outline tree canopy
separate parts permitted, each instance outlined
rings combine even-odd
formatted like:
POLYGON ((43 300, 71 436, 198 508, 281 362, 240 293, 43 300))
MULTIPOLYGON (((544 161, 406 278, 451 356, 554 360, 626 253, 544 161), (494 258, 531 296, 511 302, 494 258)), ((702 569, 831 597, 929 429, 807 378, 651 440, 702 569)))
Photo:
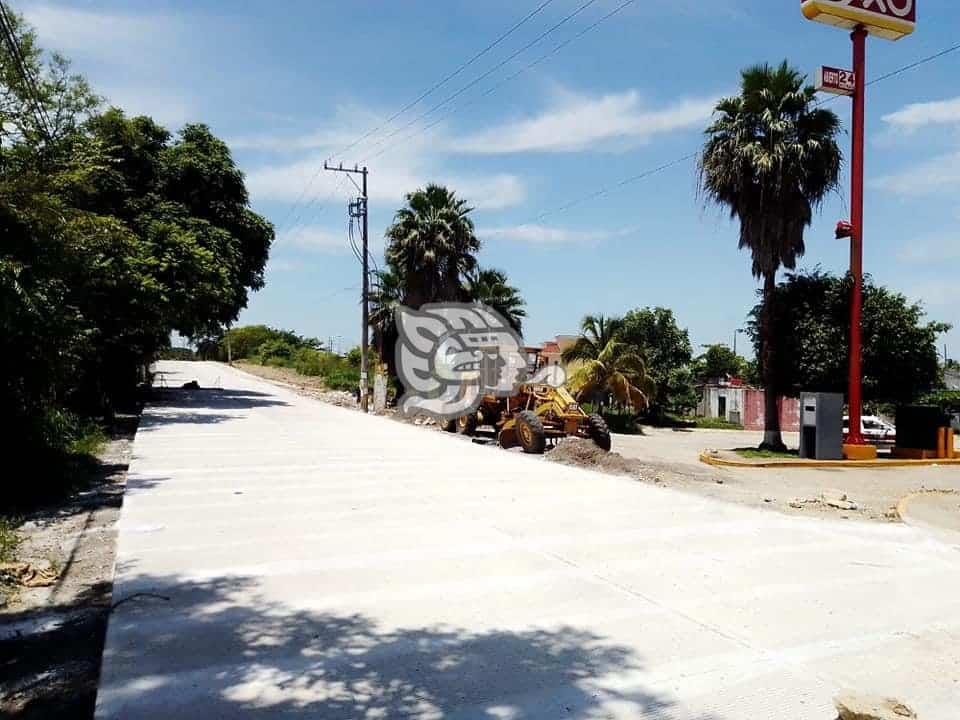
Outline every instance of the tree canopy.
POLYGON ((66 411, 88 414, 107 413, 130 398, 145 365, 166 345, 173 330, 191 338, 213 333, 237 318, 250 293, 263 285, 263 270, 273 238, 273 226, 250 210, 243 178, 227 147, 204 125, 187 125, 175 136, 148 117, 127 117, 118 107, 101 111, 101 101, 60 55, 43 56, 32 31, 15 17, 15 35, 36 83, 25 82, 6 46, 0 53, 0 225, 5 240, 0 251, 0 343, 7 370, 0 379, 0 403, 12 416, 16 442, 37 447, 56 445, 56 418, 66 411))
POLYGON ((625 314, 618 330, 618 338, 626 345, 637 349, 645 359, 648 371, 655 387, 648 409, 651 415, 660 416, 667 412, 683 412, 697 403, 692 396, 692 381, 687 367, 691 360, 692 350, 688 331, 679 327, 672 310, 662 307, 633 309, 625 314))
MULTIPOLYGON (((779 327, 790 327, 792 332, 779 334, 773 344, 773 373, 778 391, 784 394, 797 395, 800 391, 847 392, 851 280, 818 270, 788 274, 776 289, 775 310, 779 327)), ((863 396, 866 401, 893 403, 910 402, 941 385, 941 372, 937 350, 937 337, 950 329, 947 324, 927 321, 923 306, 908 301, 903 295, 876 285, 868 275, 864 280, 862 327, 863 347, 863 396)), ((752 311, 749 328, 755 347, 759 342, 758 319, 762 309, 759 304, 752 311)))

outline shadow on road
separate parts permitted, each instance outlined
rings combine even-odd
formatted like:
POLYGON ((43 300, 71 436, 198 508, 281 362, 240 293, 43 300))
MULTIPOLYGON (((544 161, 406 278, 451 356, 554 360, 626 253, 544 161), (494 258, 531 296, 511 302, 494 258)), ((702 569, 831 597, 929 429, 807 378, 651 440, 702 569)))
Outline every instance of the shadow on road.
POLYGON ((266 407, 287 406, 287 402, 277 399, 272 395, 251 390, 215 389, 167 389, 155 388, 150 395, 151 411, 143 416, 140 422, 139 432, 149 432, 170 424, 215 424, 238 418, 237 415, 226 412, 266 407))
MULTIPOLYGON (((327 720, 441 718, 606 718, 602 705, 610 703, 639 717, 675 717, 672 700, 653 692, 607 690, 591 687, 590 679, 609 673, 642 669, 639 659, 630 648, 612 644, 598 635, 576 628, 472 631, 444 626, 388 630, 361 613, 343 615, 309 611, 260 597, 253 579, 238 577, 199 582, 173 577, 138 576, 125 585, 112 618, 100 695, 102 718, 163 717, 323 718, 327 720)), ((696 720, 717 720, 699 715, 696 720)))

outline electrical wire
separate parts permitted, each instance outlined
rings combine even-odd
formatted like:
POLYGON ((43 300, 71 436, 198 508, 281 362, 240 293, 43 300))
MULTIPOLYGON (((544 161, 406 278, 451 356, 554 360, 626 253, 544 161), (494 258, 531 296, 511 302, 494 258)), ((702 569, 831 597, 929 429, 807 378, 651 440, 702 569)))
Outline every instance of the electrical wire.
MULTIPOLYGON (((540 221, 546 217, 563 212, 588 200, 596 198, 627 185, 643 180, 699 156, 699 151, 695 151, 659 166, 625 178, 609 185, 605 186, 594 192, 542 213, 527 223, 540 221)), ((920 59, 912 63, 880 76, 867 82, 865 86, 871 86, 887 80, 960 50, 960 43, 934 54, 920 59)), ((837 99, 842 96, 833 96, 815 105, 822 105, 837 99)))
POLYGON ((394 143, 384 148, 363 161, 365 164, 381 156, 398 145, 431 129, 448 117, 473 105, 497 91, 503 86, 555 54, 568 45, 590 32, 602 23, 620 12, 628 6, 636 2, 636 0, 624 0, 621 4, 597 20, 574 35, 560 43, 546 53, 495 84, 476 97, 462 104, 450 109, 438 118, 422 128, 404 136, 394 143))
MULTIPOLYGON (((376 148, 401 132, 411 127, 452 101, 531 48, 597 2, 599 0, 587 0, 570 13, 526 44, 462 87, 407 123, 395 129, 376 142, 371 149, 376 148)), ((628 4, 636 0, 629 0, 628 4)))
MULTIPOLYGON (((464 62, 454 70, 428 88, 413 100, 407 103, 379 125, 363 134, 343 148, 327 157, 325 163, 343 154, 386 127, 408 110, 414 107, 448 82, 453 79, 489 52, 499 45, 521 27, 532 19, 555 0, 543 0, 538 6, 528 13, 481 50, 464 62)), ((321 165, 308 180, 282 224, 285 225, 294 211, 301 202, 323 169, 321 165)))
POLYGON ((14 26, 6 6, 0 1, 0 27, 17 70, 24 84, 28 98, 33 104, 37 122, 48 141, 52 138, 48 116, 40 101, 40 94, 36 82, 23 54, 16 37, 14 26))
POLYGON ((345 153, 390 124, 408 110, 414 107, 448 82, 456 77, 482 57, 495 48, 521 27, 551 4, 555 0, 545 0, 541 3, 485 47, 423 92, 413 100, 403 106, 378 126, 368 131, 340 150, 330 155, 327 159, 327 162, 345 153))

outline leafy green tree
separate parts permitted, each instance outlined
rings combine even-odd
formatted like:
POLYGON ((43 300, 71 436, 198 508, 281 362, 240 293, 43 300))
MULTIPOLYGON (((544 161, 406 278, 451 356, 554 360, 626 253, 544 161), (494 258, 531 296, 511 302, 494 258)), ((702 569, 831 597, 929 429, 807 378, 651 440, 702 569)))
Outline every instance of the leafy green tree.
POLYGON ((172 330, 193 337, 218 335, 246 304, 248 291, 262 285, 263 266, 274 234, 271 225, 248 209, 244 183, 225 146, 202 126, 188 126, 176 139, 149 118, 128 118, 116 108, 97 115, 101 101, 61 56, 43 57, 32 31, 17 17, 14 30, 36 82, 37 98, 32 97, 6 47, 0 49, 0 234, 0 348, 6 368, 0 376, 0 403, 13 430, 11 439, 26 456, 63 453, 71 434, 85 425, 70 413, 106 414, 130 399, 147 363, 168 345, 172 330))
POLYGON ((478 267, 476 271, 470 275, 464 289, 470 301, 486 304, 499 312, 518 333, 522 332, 522 321, 526 316, 525 303, 516 287, 510 285, 506 273, 496 269, 478 267))
MULTIPOLYGON (((796 395, 803 391, 847 392, 851 283, 849 277, 842 278, 816 270, 789 274, 775 289, 776 321, 780 327, 790 327, 792 332, 779 334, 772 345, 772 368, 777 391, 782 394, 796 395)), ((937 337, 951 328, 948 324, 926 321, 923 306, 911 303, 902 295, 877 286, 868 275, 864 280, 862 327, 863 349, 863 398, 869 402, 892 403, 911 402, 940 386, 941 379, 937 351, 937 337)), ((753 309, 748 327, 756 348, 760 341, 760 319, 764 308, 760 304, 753 309)))
POLYGON ((742 72, 740 95, 722 99, 716 106, 717 117, 707 131, 707 139, 700 160, 701 187, 707 199, 727 209, 740 223, 739 247, 751 251, 753 275, 763 279, 764 312, 760 320, 760 352, 766 392, 766 425, 762 448, 780 451, 786 449, 781 436, 774 378, 771 369, 773 343, 778 334, 773 307, 777 272, 782 266, 792 270, 805 251, 804 231, 811 223, 814 210, 837 185, 841 164, 841 152, 836 142, 841 123, 834 113, 817 107, 815 88, 806 84, 806 77, 785 62, 779 66, 757 65, 742 72))
POLYGON ((477 268, 476 254, 481 247, 469 215, 473 210, 452 191, 442 186, 431 184, 406 195, 406 206, 397 211, 392 224, 386 230, 387 243, 385 253, 388 267, 399 279, 402 290, 401 300, 405 305, 415 308, 430 302, 466 300, 465 282, 477 268))
POLYGON ((732 377, 741 378, 746 361, 735 353, 725 344, 714 344, 707 347, 706 351, 698 357, 694 365, 694 373, 699 381, 719 378, 732 377))
POLYGON ((680 328, 672 310, 660 307, 650 308, 631 309, 623 318, 617 337, 622 343, 639 351, 646 360, 650 375, 656 386, 656 391, 650 399, 649 415, 660 417, 667 411, 680 412, 691 406, 690 400, 693 389, 690 374, 682 370, 691 362, 692 352, 688 331, 680 328))

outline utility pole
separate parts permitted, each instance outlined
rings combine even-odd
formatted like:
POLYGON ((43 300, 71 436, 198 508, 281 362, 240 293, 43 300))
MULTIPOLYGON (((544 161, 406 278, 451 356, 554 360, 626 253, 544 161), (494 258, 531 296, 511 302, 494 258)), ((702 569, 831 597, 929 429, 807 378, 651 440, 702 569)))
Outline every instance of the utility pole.
POLYGON ((342 162, 336 167, 330 166, 325 160, 324 169, 329 171, 345 173, 350 180, 356 185, 352 175, 362 175, 362 187, 357 188, 361 194, 357 200, 349 204, 348 210, 350 217, 361 220, 362 234, 361 262, 362 268, 362 286, 361 293, 362 319, 361 340, 360 399, 361 409, 365 412, 369 412, 368 379, 369 375, 368 360, 369 314, 368 298, 369 292, 369 272, 368 265, 369 261, 368 242, 368 186, 367 182, 368 172, 367 167, 344 168, 342 162))

